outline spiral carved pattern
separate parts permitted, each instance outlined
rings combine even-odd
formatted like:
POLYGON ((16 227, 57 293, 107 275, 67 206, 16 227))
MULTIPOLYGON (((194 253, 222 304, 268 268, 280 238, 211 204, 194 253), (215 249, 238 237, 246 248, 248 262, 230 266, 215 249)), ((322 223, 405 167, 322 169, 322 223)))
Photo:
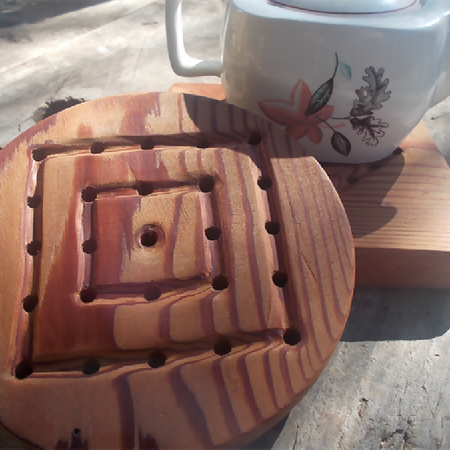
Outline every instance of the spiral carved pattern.
POLYGON ((0 360, 0 421, 12 434, 43 448, 205 448, 240 444, 257 436, 288 412, 317 378, 339 341, 349 312, 354 282, 354 251, 349 224, 336 191, 320 165, 274 125, 240 109, 208 98, 170 93, 116 96, 84 103, 46 119, 18 137, 0 152, 0 203, 1 207, 0 250, 10 261, 2 265, 0 292, 1 319, 0 360))

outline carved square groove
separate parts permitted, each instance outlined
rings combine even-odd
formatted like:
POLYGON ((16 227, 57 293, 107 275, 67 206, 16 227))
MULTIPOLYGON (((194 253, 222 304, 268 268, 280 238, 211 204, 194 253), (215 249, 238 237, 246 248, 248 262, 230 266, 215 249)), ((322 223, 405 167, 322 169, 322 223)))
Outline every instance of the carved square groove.
POLYGON ((265 229, 268 207, 264 192, 256 185, 259 173, 248 155, 222 149, 210 150, 207 157, 199 158, 199 149, 181 148, 177 150, 147 152, 132 150, 96 155, 84 154, 53 157, 43 163, 41 177, 43 197, 42 247, 39 270, 39 299, 32 337, 33 359, 36 363, 108 353, 123 358, 123 351, 136 351, 214 338, 218 334, 230 335, 244 330, 251 332, 281 326, 278 310, 282 295, 271 280, 278 263, 273 240, 265 229), (236 219, 243 216, 247 196, 258 207, 244 224, 236 219), (215 313, 227 318, 216 323, 215 313), (240 186, 243 171, 248 184, 240 186), (225 171, 216 161, 225 159, 225 171), (230 190, 229 182, 237 186, 230 190), (142 185, 152 188, 141 190, 142 185))
POLYGON ((98 243, 97 250, 93 255, 92 284, 96 286, 99 294, 117 295, 132 294, 137 291, 131 286, 151 282, 169 283, 176 280, 178 284, 188 286, 194 278, 208 276, 212 273, 210 248, 205 245, 204 231, 211 223, 211 207, 208 195, 200 192, 192 186, 174 188, 147 196, 134 195, 118 196, 104 196, 96 199, 93 206, 92 221, 94 225, 94 238, 98 243))

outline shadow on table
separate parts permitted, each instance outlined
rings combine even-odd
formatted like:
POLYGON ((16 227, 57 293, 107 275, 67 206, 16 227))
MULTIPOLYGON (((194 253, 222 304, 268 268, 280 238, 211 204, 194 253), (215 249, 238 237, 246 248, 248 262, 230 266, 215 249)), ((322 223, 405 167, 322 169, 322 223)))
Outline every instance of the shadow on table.
POLYGON ((272 449, 275 442, 278 438, 285 425, 289 415, 287 415, 275 425, 258 438, 239 450, 267 450, 272 449))
MULTIPOLYGON (((352 309, 344 333, 341 340, 348 342, 371 341, 406 340, 420 340, 431 339, 442 335, 450 329, 450 290, 422 289, 361 288, 355 289, 352 309)), ((241 450, 268 450, 273 448, 283 429, 287 426, 287 417, 281 421, 258 439, 241 450)), ((277 448, 283 448, 283 442, 277 441, 277 448)))
POLYGON ((5 28, 25 24, 33 24, 44 20, 50 18, 67 13, 109 1, 111 0, 42 0, 31 2, 28 0, 0 0, 0 28, 5 28))
POLYGON ((340 340, 348 342, 371 341, 404 340, 420 340, 431 339, 445 334, 450 328, 450 290, 428 289, 402 289, 356 288, 351 311, 343 336, 340 340))

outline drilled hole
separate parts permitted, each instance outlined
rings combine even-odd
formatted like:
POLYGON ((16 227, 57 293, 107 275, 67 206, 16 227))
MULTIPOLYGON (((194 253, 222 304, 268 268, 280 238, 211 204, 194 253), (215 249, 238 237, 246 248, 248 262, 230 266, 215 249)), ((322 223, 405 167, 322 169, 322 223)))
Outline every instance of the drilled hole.
POLYGON ((27 202, 28 206, 31 208, 37 208, 41 204, 42 198, 38 195, 36 194, 32 197, 28 197, 27 202))
POLYGON ((166 357, 164 353, 160 351, 154 351, 149 355, 148 360, 147 362, 150 367, 154 369, 159 368, 165 365, 166 359, 166 357))
POLYGON ((95 142, 91 145, 90 150, 90 152, 94 154, 99 154, 105 151, 106 147, 105 143, 99 142, 95 142))
POLYGON ((208 139, 204 137, 199 137, 198 141, 197 142, 197 148, 199 148, 204 149, 209 147, 210 145, 208 139))
POLYGON ((213 190, 215 182, 213 177, 208 175, 204 177, 199 181, 199 187, 202 192, 210 192, 213 190))
POLYGON ((210 240, 214 241, 219 239, 221 235, 221 230, 217 227, 213 226, 208 228, 205 230, 205 236, 206 236, 208 240, 210 240))
POLYGON ((256 132, 252 132, 248 138, 248 144, 254 146, 258 145, 261 143, 262 139, 262 137, 260 133, 256 132))
POLYGON ((15 371, 15 377, 18 379, 24 379, 30 376, 33 372, 33 368, 30 362, 28 361, 23 360, 16 366, 15 371))
POLYGON ((88 239, 82 243, 82 248, 84 253, 90 254, 94 253, 97 249, 97 243, 95 239, 88 239))
POLYGON ((226 355, 227 354, 231 352, 232 347, 231 343, 228 339, 221 337, 220 337, 215 340, 213 348, 215 353, 220 356, 226 355))
POLYGON ((272 279, 274 284, 279 287, 285 287, 288 281, 288 276, 285 272, 277 271, 273 274, 272 279))
POLYGON ((358 179, 352 176, 348 176, 346 180, 348 184, 353 184, 357 183, 358 179))
POLYGON ((152 139, 150 138, 144 138, 141 144, 141 149, 148 150, 153 149, 155 145, 152 139))
POLYGON ((144 298, 148 301, 152 301, 156 300, 161 296, 161 292, 159 288, 156 284, 151 284, 145 289, 144 294, 144 298))
POLYGON ((223 290, 228 288, 229 284, 227 277, 224 275, 219 275, 215 277, 212 282, 212 286, 214 290, 223 290))
POLYGON ((267 190, 272 187, 272 181, 270 178, 266 177, 260 177, 257 182, 258 186, 263 190, 267 190))
POLYGON ((42 243, 39 241, 33 241, 27 244, 27 251, 31 256, 35 256, 38 254, 42 247, 42 243))
POLYGON ((158 238, 158 234, 156 230, 152 229, 146 229, 141 235, 140 240, 141 244, 145 247, 150 247, 154 246, 157 242, 158 238))
POLYGON ((88 358, 83 362, 82 373, 86 375, 92 375, 98 372, 100 368, 100 364, 99 359, 91 357, 93 358, 88 358))
POLYGON ((301 340, 301 335, 299 330, 291 327, 291 328, 286 329, 286 330, 283 337, 285 343, 289 345, 294 346, 298 344, 301 340))
POLYGON ((86 202, 92 202, 96 199, 97 195, 97 189, 93 188, 95 187, 87 186, 82 192, 82 200, 86 202))
POLYGON ((45 159, 47 155, 45 149, 41 148, 38 148, 32 151, 32 156, 35 161, 41 161, 45 159))
POLYGON ((81 430, 78 428, 74 428, 72 432, 72 435, 75 437, 79 437, 81 434, 81 430))
POLYGON ((271 222, 266 222, 265 227, 266 230, 269 234, 274 235, 278 234, 280 230, 280 225, 278 222, 270 221, 271 222))
POLYGON ((80 294, 80 300, 84 303, 90 303, 94 301, 97 296, 97 293, 95 289, 91 287, 88 287, 81 290, 79 296, 80 294))
POLYGON ((401 155, 399 154, 403 153, 403 149, 402 149, 399 147, 397 147, 393 152, 392 154, 395 155, 401 155))
POLYGON ((151 194, 153 191, 153 187, 152 183, 148 182, 138 182, 137 186, 136 187, 137 192, 141 195, 144 196, 151 194))
POLYGON ((38 303, 38 296, 36 295, 29 295, 23 299, 23 308, 26 312, 31 313, 36 307, 38 303))

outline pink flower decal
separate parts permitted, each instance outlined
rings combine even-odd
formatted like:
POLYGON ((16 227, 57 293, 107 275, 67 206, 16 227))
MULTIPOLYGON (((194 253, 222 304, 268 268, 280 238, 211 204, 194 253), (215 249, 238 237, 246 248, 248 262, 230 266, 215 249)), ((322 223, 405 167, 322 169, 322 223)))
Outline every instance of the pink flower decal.
POLYGON ((384 107, 381 103, 389 100, 392 91, 386 91, 390 79, 384 78, 384 67, 377 70, 372 66, 365 69, 366 75, 362 78, 369 86, 354 91, 358 97, 353 103, 353 107, 347 117, 331 117, 334 111, 334 106, 327 105, 333 94, 335 79, 339 67, 344 78, 350 82, 352 75, 352 68, 347 64, 339 61, 337 53, 335 53, 336 62, 332 76, 319 86, 313 94, 303 80, 299 79, 291 92, 290 101, 275 99, 269 99, 258 102, 261 111, 272 121, 285 127, 285 131, 295 139, 300 139, 306 136, 313 144, 320 144, 323 138, 323 133, 320 127, 325 126, 332 132, 330 144, 335 151, 345 157, 350 154, 352 146, 350 140, 342 133, 335 129, 346 125, 343 123, 335 124, 336 120, 349 122, 358 135, 363 135, 362 142, 373 146, 378 145, 379 141, 385 134, 384 129, 389 127, 388 123, 374 117, 373 112, 384 107))
POLYGON ((263 113, 272 121, 278 124, 286 127, 285 130, 289 135, 295 139, 299 139, 306 136, 313 144, 318 144, 322 141, 323 135, 320 125, 331 117, 335 108, 329 105, 325 105, 318 111, 313 114, 306 115, 312 96, 311 92, 306 83, 300 79, 293 88, 289 102, 284 100, 274 99, 263 100, 258 103, 263 113))

